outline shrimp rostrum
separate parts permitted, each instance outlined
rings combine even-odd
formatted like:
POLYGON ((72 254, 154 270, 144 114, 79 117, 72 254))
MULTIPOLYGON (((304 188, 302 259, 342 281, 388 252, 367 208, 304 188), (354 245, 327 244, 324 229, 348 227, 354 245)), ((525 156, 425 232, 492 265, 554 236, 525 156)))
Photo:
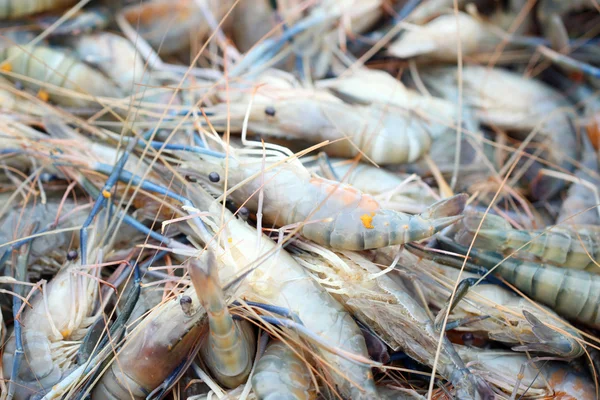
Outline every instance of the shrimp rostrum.
POLYGON ((207 157, 184 163, 182 168, 199 175, 197 179, 216 193, 222 193, 224 179, 208 179, 214 177, 225 177, 226 162, 229 169, 227 173, 229 183, 232 187, 227 197, 238 204, 243 204, 252 211, 261 212, 266 223, 281 227, 300 225, 300 233, 305 237, 321 245, 346 250, 361 250, 377 248, 425 239, 459 220, 466 201, 466 195, 458 195, 434 204, 418 215, 410 215, 382 208, 374 198, 348 185, 314 176, 294 156, 288 157, 279 152, 269 154, 264 157, 251 150, 235 152, 231 148, 229 160, 207 157), (262 210, 258 210, 260 191, 264 197, 262 210))

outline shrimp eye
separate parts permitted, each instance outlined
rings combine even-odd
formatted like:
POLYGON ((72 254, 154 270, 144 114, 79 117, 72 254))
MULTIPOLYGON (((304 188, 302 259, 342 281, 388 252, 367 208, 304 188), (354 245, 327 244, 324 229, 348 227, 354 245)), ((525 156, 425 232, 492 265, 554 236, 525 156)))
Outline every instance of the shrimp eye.
POLYGON ((212 172, 210 173, 209 173, 208 177, 211 182, 216 183, 220 181, 220 177, 218 173, 216 172, 212 172))
POLYGON ((276 111, 274 107, 272 106, 267 106, 264 111, 267 116, 274 117, 276 113, 276 111))
POLYGON ((192 304, 192 300, 189 296, 185 295, 182 295, 180 299, 180 305, 184 314, 189 315, 190 315, 191 311, 192 304))
POLYGON ((241 207, 238 212, 238 214, 241 219, 245 221, 248 219, 250 212, 247 207, 241 207))
POLYGON ((78 258, 78 254, 77 250, 70 250, 67 254, 67 260, 70 261, 76 260, 78 258))
POLYGON ((472 345, 475 339, 473 334, 469 332, 466 333, 461 336, 465 345, 472 345))

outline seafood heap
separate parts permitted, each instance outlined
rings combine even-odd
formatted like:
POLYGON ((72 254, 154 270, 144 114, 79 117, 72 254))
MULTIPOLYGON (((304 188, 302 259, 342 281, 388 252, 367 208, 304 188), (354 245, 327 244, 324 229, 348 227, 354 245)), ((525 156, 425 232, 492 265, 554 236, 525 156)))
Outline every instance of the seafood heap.
POLYGON ((592 2, 429 0, 272 0, 0 0, 0 364, 0 400, 57 399, 455 399, 597 399, 600 395, 600 120, 597 9, 592 2))

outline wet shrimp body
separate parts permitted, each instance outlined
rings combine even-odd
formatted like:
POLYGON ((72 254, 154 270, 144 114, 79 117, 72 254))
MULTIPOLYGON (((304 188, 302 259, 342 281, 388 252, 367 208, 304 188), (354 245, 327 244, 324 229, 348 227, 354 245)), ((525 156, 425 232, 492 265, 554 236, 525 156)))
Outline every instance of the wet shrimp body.
POLYGON ((13 46, 0 51, 0 59, 3 63, 5 69, 34 81, 23 80, 24 85, 34 89, 48 91, 50 99, 64 106, 84 107, 90 105, 95 100, 88 100, 58 93, 57 88, 68 89, 84 95, 99 97, 121 97, 121 91, 106 77, 80 60, 71 56, 60 50, 44 46, 13 46))
POLYGON ((200 305, 193 289, 189 289, 181 295, 191 300, 189 310, 185 311, 177 298, 169 300, 161 304, 139 323, 127 338, 123 346, 119 349, 118 360, 114 360, 95 387, 92 393, 92 399, 111 400, 130 398, 138 400, 144 399, 159 386, 187 359, 202 337, 207 331, 206 314, 200 305))
MULTIPOLYGON (((245 278, 243 286, 238 292, 241 296, 250 300, 286 308, 296 314, 308 329, 332 345, 358 355, 367 356, 367 348, 361 332, 349 313, 303 270, 284 249, 277 250, 276 244, 264 235, 258 235, 256 229, 225 211, 226 229, 200 235, 198 239, 212 247, 220 264, 219 274, 222 281, 227 281, 253 265, 258 267, 245 278), (212 237, 215 233, 221 236, 220 243, 226 243, 225 247, 217 246, 212 237), (272 255, 257 266, 257 261, 263 259, 265 255, 272 255)), ((338 371, 342 371, 343 375, 330 371, 340 393, 353 399, 379 399, 371 371, 368 366, 345 359, 324 349, 320 349, 318 353, 338 371)), ((214 204, 211 196, 199 189, 190 191, 190 197, 194 199, 194 204, 210 211, 211 216, 203 219, 207 227, 216 226, 215 222, 220 220, 221 208, 218 204, 214 204)))
MULTIPOLYGON (((260 158, 256 157, 235 166, 236 160, 230 160, 229 182, 234 185, 254 176, 257 176, 231 193, 230 198, 252 210, 258 210, 258 190, 263 187, 264 200, 262 212, 266 223, 282 227, 298 223, 304 223, 300 231, 303 236, 322 245, 340 249, 353 250, 365 250, 410 242, 428 238, 445 227, 459 220, 466 200, 466 195, 458 195, 434 204, 419 215, 410 215, 391 210, 382 209, 377 201, 371 196, 363 193, 351 186, 312 176, 297 160, 275 164, 275 161, 267 161, 267 167, 263 172, 260 158)), ((222 164, 191 163, 185 166, 202 172, 204 179, 217 168, 220 176, 225 176, 222 164)), ((206 183, 219 190, 218 186, 206 179, 206 183)))
MULTIPOLYGON (((347 104, 327 93, 319 93, 303 90, 291 90, 278 99, 257 98, 252 107, 248 127, 250 131, 276 137, 299 139, 314 143, 318 143, 328 139, 333 142, 324 149, 330 156, 351 158, 362 152, 365 156, 379 164, 397 164, 414 162, 429 150, 431 143, 431 138, 426 128, 424 120, 409 111, 395 106, 374 104, 363 106, 347 104)), ((228 108, 233 116, 231 122, 233 129, 241 130, 243 118, 248 103, 221 105, 215 109, 224 114, 228 108)))
MULTIPOLYGON (((495 267, 494 272, 499 274, 510 283, 535 300, 551 308, 563 317, 594 327, 600 327, 600 276, 584 271, 557 267, 550 265, 518 260, 510 258, 505 261, 500 254, 473 248, 470 253, 470 261, 479 266, 486 268, 495 267)), ((465 254, 468 249, 445 238, 439 238, 443 248, 460 253, 465 254)), ((458 264, 455 259, 452 266, 462 265, 462 259, 458 264)))
MULTIPOLYGON (((520 258, 525 258, 533 256, 544 262, 560 267, 587 271, 600 274, 600 269, 597 264, 600 259, 600 227, 593 225, 571 225, 550 227, 543 231, 534 231, 513 229, 507 221, 500 217, 493 215, 487 215, 477 236, 476 243, 477 247, 481 249, 514 253, 513 257, 520 258)), ((471 236, 478 230, 481 214, 468 214, 463 222, 470 234, 460 238, 461 244, 467 244, 471 236)))
POLYGON ((77 0, 34 0, 30 1, 14 0, 2 0, 0 3, 0 18, 4 19, 9 18, 13 19, 22 17, 51 10, 69 6, 75 4, 77 0))
POLYGON ((289 346, 282 342, 277 340, 273 340, 268 344, 264 354, 260 358, 256 365, 255 371, 252 377, 252 386, 256 395, 259 400, 310 400, 316 398, 316 393, 312 387, 312 383, 309 370, 305 364, 292 350, 289 346), (280 373, 285 370, 285 374, 280 373))

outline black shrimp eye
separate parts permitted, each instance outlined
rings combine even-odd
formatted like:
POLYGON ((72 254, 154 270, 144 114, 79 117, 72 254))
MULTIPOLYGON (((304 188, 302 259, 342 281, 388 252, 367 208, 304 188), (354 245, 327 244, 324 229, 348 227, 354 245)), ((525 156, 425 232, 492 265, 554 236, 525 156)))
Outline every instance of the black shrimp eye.
POLYGON ((78 254, 77 250, 70 250, 67 254, 67 260, 70 261, 76 260, 78 258, 78 254))
POLYGON ((462 335, 463 342, 465 343, 465 345, 472 345, 475 338, 473 334, 469 332, 468 332, 462 335))
POLYGON ((267 106, 264 111, 267 116, 274 117, 276 113, 276 111, 274 107, 272 106, 267 106))
POLYGON ((216 172, 212 172, 210 173, 209 173, 208 177, 211 182, 216 183, 220 181, 220 177, 218 173, 216 172))
POLYGON ((191 311, 192 303, 192 299, 188 296, 186 295, 182 295, 179 301, 181 307, 184 314, 189 315, 191 311))
POLYGON ((241 219, 246 220, 248 219, 250 212, 247 207, 241 207, 238 212, 238 216, 239 215, 241 219))

